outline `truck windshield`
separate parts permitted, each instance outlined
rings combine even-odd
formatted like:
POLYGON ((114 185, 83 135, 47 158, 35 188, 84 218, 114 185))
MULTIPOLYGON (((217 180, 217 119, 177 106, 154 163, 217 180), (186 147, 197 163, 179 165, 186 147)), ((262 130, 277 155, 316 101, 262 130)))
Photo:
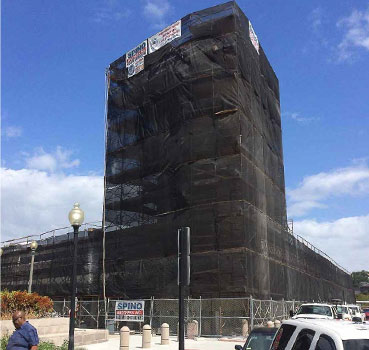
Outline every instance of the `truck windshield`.
POLYGON ((246 350, 254 350, 265 349, 269 349, 274 337, 277 330, 276 328, 273 332, 262 332, 252 331, 252 332, 248 338, 246 344, 245 344, 243 349, 246 350))
POLYGON ((351 311, 352 309, 353 314, 357 313, 358 312, 358 308, 354 307, 350 307, 351 311))
POLYGON ((343 342, 344 350, 369 350, 369 339, 353 339, 349 340, 344 340, 343 342))
POLYGON ((332 316, 331 308, 329 306, 313 305, 302 305, 298 311, 297 314, 312 314, 328 316, 332 316))
POLYGON ((340 313, 348 313, 348 308, 344 306, 337 306, 337 312, 340 313))

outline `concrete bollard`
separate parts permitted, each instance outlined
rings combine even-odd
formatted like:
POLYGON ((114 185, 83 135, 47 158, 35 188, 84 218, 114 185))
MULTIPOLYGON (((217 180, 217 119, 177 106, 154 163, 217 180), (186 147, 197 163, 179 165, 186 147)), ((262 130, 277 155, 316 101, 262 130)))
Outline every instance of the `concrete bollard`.
POLYGON ((187 323, 187 332, 186 332, 188 340, 189 339, 197 339, 198 335, 198 321, 196 320, 194 320, 187 323))
POLYGON ((161 326, 161 345, 168 345, 169 343, 169 325, 167 323, 163 323, 161 326))
POLYGON ((150 325, 145 325, 143 326, 142 343, 142 348, 151 348, 151 329, 150 325))
POLYGON ((279 320, 275 320, 274 323, 275 327, 277 327, 277 328, 281 326, 281 322, 279 320))
POLYGON ((199 327, 198 322, 197 320, 193 320, 195 331, 195 336, 194 338, 196 341, 199 335, 199 327))
POLYGON ((123 326, 120 330, 120 350, 129 350, 129 344, 130 330, 127 326, 123 326))
POLYGON ((243 321, 242 319, 242 336, 246 338, 248 335, 248 320, 244 319, 243 321))
POLYGON ((267 324, 268 329, 269 328, 273 328, 274 326, 274 322, 272 321, 268 321, 267 324))

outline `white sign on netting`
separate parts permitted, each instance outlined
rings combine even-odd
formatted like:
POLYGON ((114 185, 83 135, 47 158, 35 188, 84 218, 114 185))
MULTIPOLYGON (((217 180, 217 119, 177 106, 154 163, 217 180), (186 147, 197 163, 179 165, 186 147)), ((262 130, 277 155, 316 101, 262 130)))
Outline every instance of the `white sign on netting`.
POLYGON ((144 306, 145 302, 141 300, 130 300, 126 301, 116 301, 115 310, 115 321, 124 321, 143 322, 144 320, 144 306))
POLYGON ((126 66, 128 70, 128 78, 138 73, 144 69, 144 56, 148 54, 147 45, 147 40, 146 40, 133 49, 127 52, 126 55, 126 66))
POLYGON ((250 21, 249 22, 249 36, 252 43, 258 54, 259 54, 259 41, 257 36, 254 30, 250 21))
POLYGON ((170 42, 176 38, 181 36, 181 20, 179 20, 148 39, 149 50, 149 54, 157 50, 163 46, 170 42))

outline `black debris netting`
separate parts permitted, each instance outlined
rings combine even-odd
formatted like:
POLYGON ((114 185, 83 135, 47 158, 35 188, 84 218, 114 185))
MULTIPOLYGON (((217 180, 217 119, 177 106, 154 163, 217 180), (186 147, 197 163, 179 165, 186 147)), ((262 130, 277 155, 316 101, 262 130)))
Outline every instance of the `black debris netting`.
MULTIPOLYGON (((188 294, 193 297, 245 297, 306 300, 354 299, 351 276, 287 232, 284 175, 278 81, 260 45, 259 54, 249 39, 249 21, 233 1, 191 14, 181 20, 181 36, 144 58, 144 70, 128 79, 124 56, 112 63, 108 71, 105 207, 105 276, 106 296, 124 298, 177 297, 177 229, 183 225, 191 228, 191 283, 188 294)), ((72 239, 67 235, 42 241, 36 255, 33 290, 52 296, 68 295, 70 291, 70 276, 72 265, 72 239)), ((103 233, 96 230, 83 234, 79 241, 77 294, 81 296, 103 295, 103 233)), ((2 264, 2 287, 12 289, 27 288, 30 256, 24 246, 5 248, 2 264)))
MULTIPOLYGON (((59 235, 37 240, 38 246, 35 254, 32 291, 45 295, 62 298, 70 295, 71 291, 71 277, 73 266, 73 232, 67 234, 59 235)), ((101 230, 92 230, 94 231, 81 230, 78 235, 77 280, 77 296, 99 296, 101 292, 102 281, 101 277, 102 273, 102 252, 103 243, 101 230)), ((1 289, 16 290, 27 290, 29 279, 31 259, 31 251, 28 244, 15 244, 3 248, 4 252, 1 259, 1 289)))
POLYGON ((230 2, 188 15, 182 19, 182 36, 144 58, 144 70, 128 79, 124 55, 110 65, 108 75, 105 218, 108 229, 106 235, 106 285, 108 294, 121 295, 123 291, 128 297, 173 296, 177 295, 177 241, 176 230, 182 226, 191 226, 191 280, 190 294, 194 297, 228 297, 249 295, 264 298, 326 299, 351 294, 350 276, 299 242, 287 232, 284 176, 278 80, 261 47, 258 54, 249 37, 249 21, 234 2, 230 2))

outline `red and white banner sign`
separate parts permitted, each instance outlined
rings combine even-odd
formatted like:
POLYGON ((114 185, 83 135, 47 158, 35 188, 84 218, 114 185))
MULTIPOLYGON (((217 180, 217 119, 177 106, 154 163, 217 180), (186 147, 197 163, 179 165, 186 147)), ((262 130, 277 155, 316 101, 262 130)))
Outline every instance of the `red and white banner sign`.
POLYGON ((259 41, 257 36, 254 30, 250 21, 249 22, 249 36, 252 43, 258 54, 259 54, 259 41))
POLYGON ((149 53, 151 53, 157 50, 163 46, 170 42, 176 38, 181 36, 181 20, 179 20, 148 39, 149 53))

